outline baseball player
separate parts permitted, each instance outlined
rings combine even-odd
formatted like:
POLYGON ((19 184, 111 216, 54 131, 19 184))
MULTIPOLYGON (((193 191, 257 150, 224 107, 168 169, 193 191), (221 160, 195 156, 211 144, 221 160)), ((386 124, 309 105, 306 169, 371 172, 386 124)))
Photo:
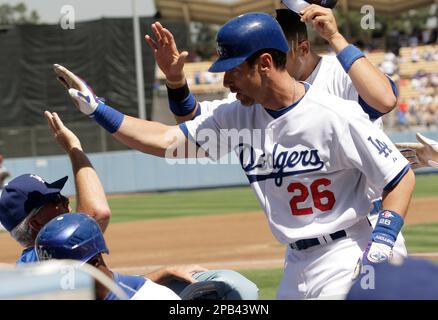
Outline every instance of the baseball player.
MULTIPOLYGON (((344 99, 358 102, 364 111, 379 128, 383 127, 381 116, 391 111, 395 106, 398 93, 394 82, 371 63, 360 50, 348 43, 338 30, 335 18, 331 9, 315 5, 310 5, 305 1, 292 1, 284 1, 291 9, 304 8, 302 16, 291 10, 285 9, 276 10, 276 19, 279 23, 290 45, 290 51, 288 52, 286 68, 291 76, 344 99), (302 20, 312 23, 317 31, 331 46, 336 51, 337 56, 319 55, 313 51, 308 40, 306 24, 302 20)), ((165 75, 169 98, 169 106, 178 123, 184 122, 202 114, 210 114, 215 108, 224 103, 230 103, 238 99, 243 105, 250 105, 254 102, 249 97, 239 94, 230 93, 227 99, 222 100, 197 102, 189 90, 183 69, 187 52, 179 52, 172 34, 158 22, 151 26, 156 39, 147 35, 145 39, 153 51, 158 65, 165 75)), ((372 224, 376 224, 381 205, 381 195, 374 190, 369 189, 370 196, 374 198, 373 205, 369 217, 372 224)), ((399 234, 393 253, 398 257, 408 256, 403 235, 399 234)), ((333 7, 335 3, 326 0, 326 5, 333 7)))
MULTIPOLYGON (((282 28, 291 47, 287 59, 287 69, 291 76, 298 80, 307 82, 323 90, 347 100, 357 101, 372 120, 381 126, 381 116, 393 110, 396 104, 397 92, 395 83, 371 63, 359 49, 348 43, 338 30, 335 18, 331 9, 315 5, 305 7, 301 16, 293 11, 286 9, 276 10, 276 18, 282 28), (306 24, 303 22, 311 22, 317 31, 331 46, 336 51, 337 56, 319 55, 313 51, 308 40, 306 24)), ((206 101, 197 103, 195 99, 189 92, 183 69, 185 60, 188 54, 185 50, 180 53, 177 48, 172 34, 158 22, 151 24, 155 39, 148 35, 144 37, 153 51, 158 65, 166 77, 166 82, 169 92, 170 107, 178 123, 192 119, 197 115, 210 112, 216 107, 226 101, 231 102, 236 100, 236 94, 231 93, 227 99, 219 101, 206 101)), ((250 105, 254 102, 241 94, 237 97, 243 104, 250 105)), ((290 6, 294 1, 283 1, 290 6)))
MULTIPOLYGON (((222 281, 204 280, 197 282, 192 278, 196 273, 208 271, 206 269, 196 265, 191 265, 165 268, 149 273, 147 277, 139 276, 127 276, 110 270, 102 257, 102 253, 109 254, 102 232, 95 220, 85 214, 79 213, 70 213, 56 217, 46 224, 40 231, 35 242, 35 247, 40 261, 51 259, 64 259, 79 260, 82 264, 87 263, 98 269, 115 281, 131 300, 178 300, 182 298, 187 300, 200 299, 208 300, 217 299, 238 299, 241 297, 232 294, 237 290, 232 288, 233 282, 226 283, 222 281), (185 288, 177 294, 168 287, 175 282, 186 282, 185 288)), ((116 296, 101 284, 96 283, 96 297, 100 300, 115 300, 116 296)), ((241 281, 241 276, 236 272, 233 279, 237 282, 241 281)))
MULTIPOLYGON (((74 213, 61 215, 48 222, 40 231, 35 242, 35 247, 40 261, 52 259, 65 259, 78 260, 83 263, 87 263, 93 266, 115 281, 131 300, 178 300, 180 299, 173 291, 166 287, 158 284, 151 280, 140 276, 126 276, 110 270, 104 261, 101 253, 109 253, 101 229, 95 220, 84 214, 74 213)), ((97 281, 96 286, 96 298, 99 300, 116 300, 117 296, 106 287, 97 281)))
MULTIPOLYGON (((69 204, 69 199, 61 194, 63 188, 68 178, 67 176, 51 183, 34 174, 24 174, 13 179, 5 187, 0 198, 0 221, 11 235, 24 249, 20 257, 17 261, 18 264, 38 261, 34 246, 35 237, 42 226, 54 217, 72 210, 69 204)), ((91 216, 96 219, 104 232, 107 228, 111 213, 104 191, 97 174, 86 155, 83 151, 79 140, 74 133, 64 126, 56 113, 46 113, 45 115, 58 143, 69 156, 71 161, 77 193, 76 198, 76 210, 87 212, 91 216)))
POLYGON ((438 168, 438 142, 428 138, 417 132, 416 138, 419 143, 396 143, 397 147, 400 151, 410 162, 413 168, 414 169, 426 167, 431 167, 438 168))
POLYGON ((287 247, 284 275, 277 293, 279 299, 343 298, 350 288, 358 258, 364 263, 381 263, 389 259, 406 214, 415 182, 415 178, 407 160, 401 155, 386 135, 372 124, 357 102, 347 101, 292 78, 286 70, 286 55, 289 50, 287 41, 278 23, 269 15, 262 13, 248 13, 230 20, 218 31, 217 40, 219 58, 210 68, 210 72, 225 72, 223 84, 238 96, 247 96, 256 103, 248 107, 237 101, 220 105, 213 112, 176 126, 170 126, 127 116, 105 104, 74 74, 60 65, 55 65, 55 71, 69 87, 69 93, 78 109, 93 119, 121 142, 140 151, 162 157, 193 156, 194 142, 212 158, 217 159, 230 152, 235 152, 266 216, 274 236, 287 247), (377 224, 373 231, 366 217, 372 202, 366 192, 371 185, 383 194, 382 208, 377 224))
MULTIPOLYGON (((60 194, 68 178, 68 176, 51 183, 47 182, 42 178, 34 174, 24 174, 12 180, 6 187, 0 198, 0 221, 15 240, 25 248, 16 264, 29 263, 38 261, 34 243, 39 230, 54 217, 72 211, 68 198, 60 194)), ((108 225, 111 213, 103 187, 92 165, 83 151, 79 140, 76 135, 65 126, 57 114, 46 112, 45 115, 58 143, 70 157, 75 178, 77 194, 76 209, 86 212, 97 221, 104 233, 108 225)), ((201 289, 210 287, 209 281, 223 282, 229 289, 223 299, 243 299, 247 300, 258 299, 258 287, 242 275, 232 270, 207 270, 203 268, 190 269, 191 266, 169 266, 157 272, 174 275, 175 280, 168 286, 173 290, 178 293, 185 289, 189 283, 196 281, 203 282, 197 286, 201 289), (178 277, 182 281, 175 281, 178 277)))

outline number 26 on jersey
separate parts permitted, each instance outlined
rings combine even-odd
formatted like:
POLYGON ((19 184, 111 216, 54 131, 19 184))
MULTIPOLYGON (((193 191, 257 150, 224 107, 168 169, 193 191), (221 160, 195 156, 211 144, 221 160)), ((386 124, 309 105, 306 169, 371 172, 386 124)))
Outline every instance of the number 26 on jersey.
POLYGON ((334 193, 326 189, 325 188, 331 185, 331 180, 324 178, 318 179, 312 182, 309 187, 301 183, 297 182, 293 182, 289 184, 288 189, 287 187, 288 192, 296 194, 291 198, 290 203, 291 213, 298 216, 303 215, 309 215, 314 213, 314 208, 316 208, 323 212, 328 211, 332 209, 336 201, 334 193), (310 195, 313 203, 313 207, 300 207, 299 209, 299 204, 305 202, 309 197, 310 195))

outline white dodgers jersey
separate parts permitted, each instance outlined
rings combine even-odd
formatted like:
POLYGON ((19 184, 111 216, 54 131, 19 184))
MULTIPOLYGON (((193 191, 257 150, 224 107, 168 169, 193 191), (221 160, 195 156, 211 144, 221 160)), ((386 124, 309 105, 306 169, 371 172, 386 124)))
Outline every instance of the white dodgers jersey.
POLYGON ((287 112, 275 118, 265 108, 257 104, 250 107, 242 106, 239 101, 222 104, 209 114, 199 116, 193 120, 181 125, 183 131, 213 158, 219 159, 227 152, 234 151, 239 159, 242 167, 266 215, 273 233, 281 243, 289 243, 305 238, 310 238, 335 232, 349 227, 365 217, 370 210, 372 200, 367 194, 370 185, 380 192, 402 172, 407 169, 408 161, 403 157, 385 134, 370 122, 358 103, 341 99, 312 86, 299 103, 289 108, 287 112))
MULTIPOLYGON (((346 100, 351 100, 357 102, 359 101, 359 95, 351 80, 351 79, 342 67, 336 56, 324 55, 309 77, 304 81, 311 84, 315 87, 346 100)), ((230 93, 227 98, 223 100, 207 101, 199 102, 201 115, 210 113, 221 104, 230 103, 237 100, 236 94, 230 93)), ((383 123, 381 118, 372 119, 373 123, 382 129, 383 127, 383 123)))

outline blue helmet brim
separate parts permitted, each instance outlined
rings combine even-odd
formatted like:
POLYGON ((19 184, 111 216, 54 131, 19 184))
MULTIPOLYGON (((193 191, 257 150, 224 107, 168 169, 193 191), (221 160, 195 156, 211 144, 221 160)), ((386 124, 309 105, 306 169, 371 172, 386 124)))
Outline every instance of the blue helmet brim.
POLYGON ((216 73, 225 72, 237 67, 245 61, 247 57, 245 57, 239 56, 241 57, 220 58, 214 62, 208 70, 209 72, 216 73))

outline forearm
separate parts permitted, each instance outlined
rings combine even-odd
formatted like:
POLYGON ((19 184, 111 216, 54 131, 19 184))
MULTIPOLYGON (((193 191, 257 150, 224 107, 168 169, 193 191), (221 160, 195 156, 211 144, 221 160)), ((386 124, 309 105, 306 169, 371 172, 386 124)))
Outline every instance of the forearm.
POLYGON ((382 209, 379 213, 376 224, 371 234, 371 241, 364 253, 364 263, 379 263, 390 260, 393 254, 392 251, 398 236, 403 226, 414 187, 415 183, 414 174, 410 168, 395 187, 383 193, 382 209))
POLYGON ((389 191, 385 191, 383 194, 383 198, 382 205, 383 210, 390 210, 395 212, 399 214, 403 218, 405 218, 407 213, 415 183, 415 176, 412 170, 410 168, 409 170, 397 185, 396 187, 389 191))
POLYGON ((165 285, 169 283, 172 277, 172 274, 166 269, 168 268, 162 268, 157 270, 156 270, 149 273, 145 275, 146 277, 156 283, 163 285, 165 285))
POLYGON ((122 123, 120 127, 113 135, 120 142, 132 148, 145 153, 161 157, 168 156, 167 151, 171 148, 185 143, 185 137, 181 130, 176 126, 169 126, 156 122, 143 120, 125 115, 122 123))
POLYGON ((103 232, 105 231, 109 223, 111 213, 103 187, 97 174, 91 163, 85 153, 81 149, 75 148, 69 152, 75 181, 77 204, 76 212, 82 212, 86 213, 95 219, 100 226, 103 232))
MULTIPOLYGON (((397 98, 394 92, 390 81, 386 75, 384 74, 365 57, 361 57, 353 62, 348 71, 349 76, 360 97, 369 105, 381 113, 387 113, 393 110, 396 104, 397 98)), ((338 32, 329 42, 331 46, 336 52, 338 54, 344 50, 349 44, 343 36, 338 32)))

